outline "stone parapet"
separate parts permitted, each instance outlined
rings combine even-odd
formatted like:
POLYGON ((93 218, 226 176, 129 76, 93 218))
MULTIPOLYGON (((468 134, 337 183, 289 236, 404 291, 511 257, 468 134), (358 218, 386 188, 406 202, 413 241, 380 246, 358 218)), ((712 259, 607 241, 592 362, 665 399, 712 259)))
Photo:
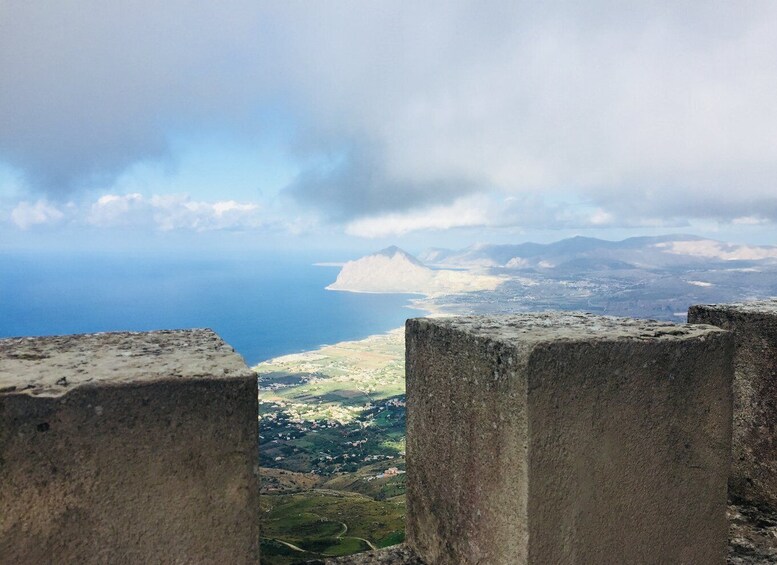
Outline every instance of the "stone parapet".
POLYGON ((692 306, 689 310, 688 322, 710 324, 732 331, 735 337, 736 348, 735 359, 732 468, 729 483, 730 493, 734 499, 777 510, 777 403, 777 299, 739 304, 709 305, 692 306))
POLYGON ((0 340, 0 561, 7 563, 250 563, 258 562, 258 484, 254 472, 258 450, 256 378, 237 353, 209 329, 142 333, 120 333, 0 340))
POLYGON ((649 563, 724 563, 727 550, 726 489, 731 441, 733 336, 711 326, 687 326, 577 314, 548 313, 487 318, 416 319, 407 321, 407 542, 428 565, 446 564, 649 563))

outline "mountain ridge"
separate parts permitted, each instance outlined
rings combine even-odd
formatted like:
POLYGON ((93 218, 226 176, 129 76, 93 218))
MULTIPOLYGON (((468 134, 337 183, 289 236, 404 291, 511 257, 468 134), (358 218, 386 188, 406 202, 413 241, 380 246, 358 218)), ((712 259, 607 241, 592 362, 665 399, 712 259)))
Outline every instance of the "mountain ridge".
POLYGON ((671 268, 683 264, 719 262, 777 260, 777 247, 767 246, 751 246, 728 243, 685 234, 672 234, 659 236, 641 236, 615 241, 579 236, 545 244, 530 242, 514 244, 476 244, 460 249, 431 248, 420 253, 420 259, 435 267, 464 268, 549 269, 565 265, 570 268, 585 267, 585 260, 591 260, 593 265, 608 265, 612 268, 671 268))

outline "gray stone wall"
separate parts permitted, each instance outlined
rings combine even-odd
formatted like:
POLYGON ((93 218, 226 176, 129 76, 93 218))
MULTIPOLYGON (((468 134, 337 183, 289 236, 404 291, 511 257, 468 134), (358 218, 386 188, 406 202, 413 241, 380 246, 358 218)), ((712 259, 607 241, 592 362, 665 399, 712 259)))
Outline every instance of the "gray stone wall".
POLYGON ((0 563, 252 563, 258 561, 258 483, 253 471, 257 462, 257 401, 255 376, 238 355, 210 330, 113 334, 0 340, 0 563))
MULTIPOLYGON (((408 545, 337 560, 331 563, 507 564, 520 563, 724 563, 728 544, 729 564, 773 562, 777 482, 777 300, 758 303, 691 307, 688 321, 713 325, 678 325, 566 313, 408 320, 407 329, 407 373, 408 545), (731 469, 730 490, 740 504, 729 506, 730 540, 726 515, 726 484, 731 469), (734 465, 729 466, 733 419, 734 465)), ((210 330, 0 339, 0 563, 254 563, 258 561, 257 397, 255 376, 236 353, 210 330)))
POLYGON ((739 304, 691 306, 688 316, 689 322, 710 324, 732 331, 736 341, 734 392, 733 439, 732 468, 729 484, 731 495, 736 499, 777 510, 777 402, 777 300, 739 304))
POLYGON ((724 563, 727 543, 726 494, 731 434, 733 336, 711 326, 688 326, 571 314, 542 314, 490 318, 416 319, 407 322, 407 542, 427 564, 607 563, 724 563))

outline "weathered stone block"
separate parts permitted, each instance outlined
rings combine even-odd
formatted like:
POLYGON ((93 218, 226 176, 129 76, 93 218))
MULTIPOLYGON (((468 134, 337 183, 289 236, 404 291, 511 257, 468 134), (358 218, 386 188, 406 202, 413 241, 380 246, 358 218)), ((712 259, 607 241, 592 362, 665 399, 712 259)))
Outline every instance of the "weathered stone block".
POLYGON ((731 435, 733 336, 711 326, 687 326, 575 314, 548 313, 490 318, 416 319, 407 321, 407 542, 428 564, 670 563, 707 564, 724 563, 727 542, 726 491, 731 435))
POLYGON ((258 451, 256 378, 240 357, 211 330, 143 332, 0 340, 0 563, 249 563, 258 561, 258 486, 254 471, 258 451))
POLYGON ((689 322, 710 324, 732 331, 735 337, 735 361, 732 466, 729 481, 729 490, 733 498, 768 507, 777 511, 777 410, 777 299, 743 304, 691 306, 688 316, 689 322))

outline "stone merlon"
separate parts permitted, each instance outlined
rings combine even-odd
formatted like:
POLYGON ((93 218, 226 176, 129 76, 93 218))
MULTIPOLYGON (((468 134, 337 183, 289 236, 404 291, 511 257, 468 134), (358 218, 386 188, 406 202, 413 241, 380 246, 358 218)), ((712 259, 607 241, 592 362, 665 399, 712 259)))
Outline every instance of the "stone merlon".
POLYGON ((693 326, 565 313, 546 313, 509 316, 408 320, 407 325, 407 540, 427 564, 666 563, 723 563, 727 549, 726 492, 731 436, 733 339, 730 333, 711 326, 693 326))
POLYGON ((108 385, 135 384, 162 380, 231 377, 245 377, 251 374, 241 357, 214 332, 206 329, 145 332, 126 332, 57 336, 41 338, 27 337, 0 340, 0 393, 19 392, 36 396, 60 396, 81 385, 108 385))
POLYGON ((180 563, 255 563, 258 558, 258 483, 254 472, 258 451, 256 376, 235 352, 210 330, 142 332, 0 340, 0 560, 9 563, 180 563))
POLYGON ((741 304, 703 305, 690 307, 688 322, 712 324, 733 332, 736 341, 734 392, 733 437, 732 469, 729 486, 731 496, 749 503, 767 507, 773 511, 777 510, 777 399, 777 300, 769 300, 741 304))

